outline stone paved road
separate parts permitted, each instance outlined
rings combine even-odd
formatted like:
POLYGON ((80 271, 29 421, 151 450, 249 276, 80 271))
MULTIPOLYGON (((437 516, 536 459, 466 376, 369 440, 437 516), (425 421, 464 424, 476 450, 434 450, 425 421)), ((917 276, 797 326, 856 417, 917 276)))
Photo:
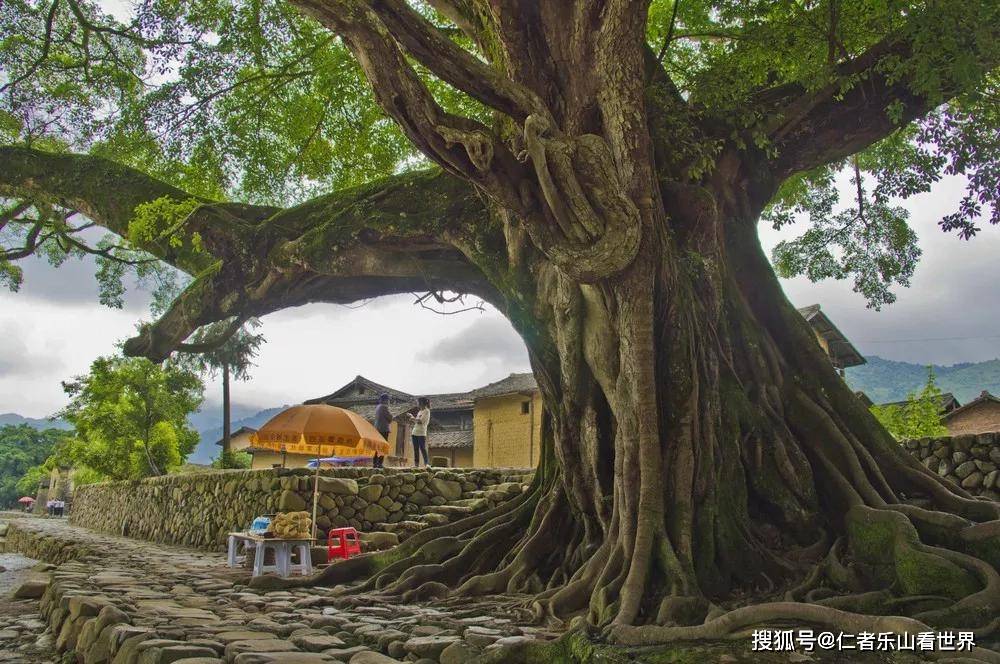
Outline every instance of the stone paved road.
POLYGON ((164 664, 189 659, 183 664, 207 664, 221 661, 251 664, 270 662, 342 662, 373 664, 403 660, 447 664, 471 661, 484 650, 495 656, 535 638, 550 638, 555 635, 515 623, 516 614, 496 616, 496 603, 484 602, 436 606, 394 605, 375 597, 352 598, 350 605, 323 588, 263 593, 247 588, 248 572, 227 568, 224 554, 192 550, 101 534, 69 525, 63 520, 34 518, 14 520, 19 541, 30 539, 64 559, 78 554, 81 559, 65 561, 51 572, 52 583, 40 603, 42 615, 51 628, 57 651, 73 653, 84 664, 164 664))
POLYGON ((38 602, 34 600, 16 600, 11 597, 13 590, 17 587, 30 575, 30 571, 39 561, 14 553, 1 553, 0 558, 0 662, 6 664, 22 662, 28 664, 52 661, 54 641, 53 637, 45 632, 46 625, 41 619, 38 609, 38 602))

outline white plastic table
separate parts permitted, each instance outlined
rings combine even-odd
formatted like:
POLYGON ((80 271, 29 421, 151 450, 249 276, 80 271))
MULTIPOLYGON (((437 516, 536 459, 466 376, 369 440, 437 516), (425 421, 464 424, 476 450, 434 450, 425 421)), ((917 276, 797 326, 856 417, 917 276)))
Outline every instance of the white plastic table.
POLYGON ((310 538, 296 539, 267 538, 245 532, 230 532, 228 539, 228 563, 231 568, 239 565, 238 547, 242 543, 244 555, 247 555, 250 549, 254 549, 254 562, 252 576, 256 577, 272 571, 283 577, 287 577, 294 572, 299 572, 303 575, 313 574, 310 548, 315 540, 310 538), (274 565, 264 565, 265 551, 270 548, 274 553, 274 565), (293 565, 291 561, 293 550, 298 553, 298 563, 293 565))

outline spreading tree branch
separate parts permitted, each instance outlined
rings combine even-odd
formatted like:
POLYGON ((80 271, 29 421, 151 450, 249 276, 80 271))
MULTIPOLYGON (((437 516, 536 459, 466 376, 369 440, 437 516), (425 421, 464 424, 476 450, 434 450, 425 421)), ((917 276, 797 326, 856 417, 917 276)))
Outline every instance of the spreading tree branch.
POLYGON ((540 114, 553 121, 543 101, 536 94, 513 81, 446 38, 418 13, 402 0, 372 0, 371 5, 393 36, 406 51, 442 79, 486 105, 504 113, 521 123, 529 114, 540 114))
MULTIPOLYGON (((936 73, 937 80, 933 90, 921 88, 919 67, 913 65, 918 47, 917 40, 918 25, 931 19, 919 15, 911 18, 908 26, 886 37, 861 54, 836 66, 833 81, 817 90, 807 90, 796 84, 768 90, 760 95, 764 112, 776 118, 766 130, 777 152, 772 162, 773 173, 779 180, 794 173, 838 161, 867 147, 968 89, 970 81, 968 76, 943 65, 936 73)), ((933 25, 941 42, 953 41, 964 46, 972 64, 984 73, 1000 65, 1000 50, 994 45, 1000 38, 1000 16, 995 3, 982 1, 971 4, 965 20, 933 25), (986 25, 993 34, 992 39, 970 38, 970 22, 986 25)))
MULTIPOLYGON (((396 38, 380 17, 365 0, 295 0, 298 6, 341 37, 357 59, 373 89, 377 103, 402 129, 418 149, 448 171, 473 182, 509 207, 519 209, 521 202, 517 184, 525 174, 524 168, 486 126, 474 120, 446 112, 437 102, 409 63, 396 38)), ((439 69, 444 66, 439 49, 447 48, 441 41, 433 40, 418 27, 405 28, 397 22, 396 28, 410 44, 420 49, 439 69)), ((448 71, 459 79, 470 73, 472 55, 451 46, 467 58, 464 64, 449 65, 448 71)), ((502 97, 493 100, 502 103, 502 97)))
MULTIPOLYGON (((501 229, 482 230, 486 210, 473 185, 435 169, 404 174, 319 197, 287 210, 240 204, 201 203, 174 231, 188 239, 197 232, 205 249, 196 255, 175 250, 166 238, 141 247, 196 278, 157 323, 146 326, 137 337, 127 342, 125 352, 162 361, 200 326, 232 317, 256 316, 312 302, 348 303, 384 295, 430 290, 473 294, 496 303, 499 295, 478 266, 484 257, 471 254, 476 245, 491 253, 504 242, 501 229)), ((48 153, 21 147, 0 147, 0 160, 12 166, 0 170, 0 195, 52 202, 76 210, 116 234, 126 235, 136 207, 166 197, 184 201, 195 197, 143 173, 99 157, 48 153)))

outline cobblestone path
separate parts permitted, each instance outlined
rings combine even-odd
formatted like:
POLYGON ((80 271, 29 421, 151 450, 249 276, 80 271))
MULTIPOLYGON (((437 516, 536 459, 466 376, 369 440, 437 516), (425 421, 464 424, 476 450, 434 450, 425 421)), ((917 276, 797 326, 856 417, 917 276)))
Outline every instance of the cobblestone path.
MULTIPOLYGON (((171 664, 206 664, 223 661, 237 664, 338 662, 368 664, 414 661, 424 664, 459 664, 487 654, 492 661, 502 661, 529 640, 557 636, 516 622, 527 614, 502 609, 512 598, 433 605, 395 605, 375 596, 335 597, 325 588, 260 593, 247 587, 249 572, 227 568, 224 554, 192 550, 92 532, 57 519, 13 518, 8 540, 32 540, 43 553, 31 554, 62 562, 23 592, 40 596, 29 604, 0 599, 0 604, 26 621, 16 642, 26 650, 6 649, 0 640, 0 661, 75 661, 87 664, 171 664)), ((6 609, 0 612, 0 630, 4 624, 6 609)))

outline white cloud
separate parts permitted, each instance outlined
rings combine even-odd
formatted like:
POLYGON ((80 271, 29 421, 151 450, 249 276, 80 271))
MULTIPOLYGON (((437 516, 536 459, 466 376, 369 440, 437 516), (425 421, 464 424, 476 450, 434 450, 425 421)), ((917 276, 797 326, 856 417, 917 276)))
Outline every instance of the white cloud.
MULTIPOLYGON (((804 277, 783 281, 783 289, 797 307, 819 302, 827 314, 863 354, 919 363, 951 364, 958 362, 987 360, 1000 356, 1000 290, 1000 262, 996 258, 1000 228, 988 225, 971 241, 961 240, 955 233, 945 233, 936 225, 944 215, 954 210, 965 185, 960 178, 948 177, 937 184, 931 192, 916 196, 902 203, 911 213, 910 222, 918 236, 923 253, 909 288, 894 288, 898 300, 879 311, 867 309, 865 299, 852 291, 852 281, 826 281, 814 284, 804 277)), ((764 224, 760 227, 761 240, 767 254, 780 240, 797 236, 807 227, 800 223, 777 232, 764 224)))

